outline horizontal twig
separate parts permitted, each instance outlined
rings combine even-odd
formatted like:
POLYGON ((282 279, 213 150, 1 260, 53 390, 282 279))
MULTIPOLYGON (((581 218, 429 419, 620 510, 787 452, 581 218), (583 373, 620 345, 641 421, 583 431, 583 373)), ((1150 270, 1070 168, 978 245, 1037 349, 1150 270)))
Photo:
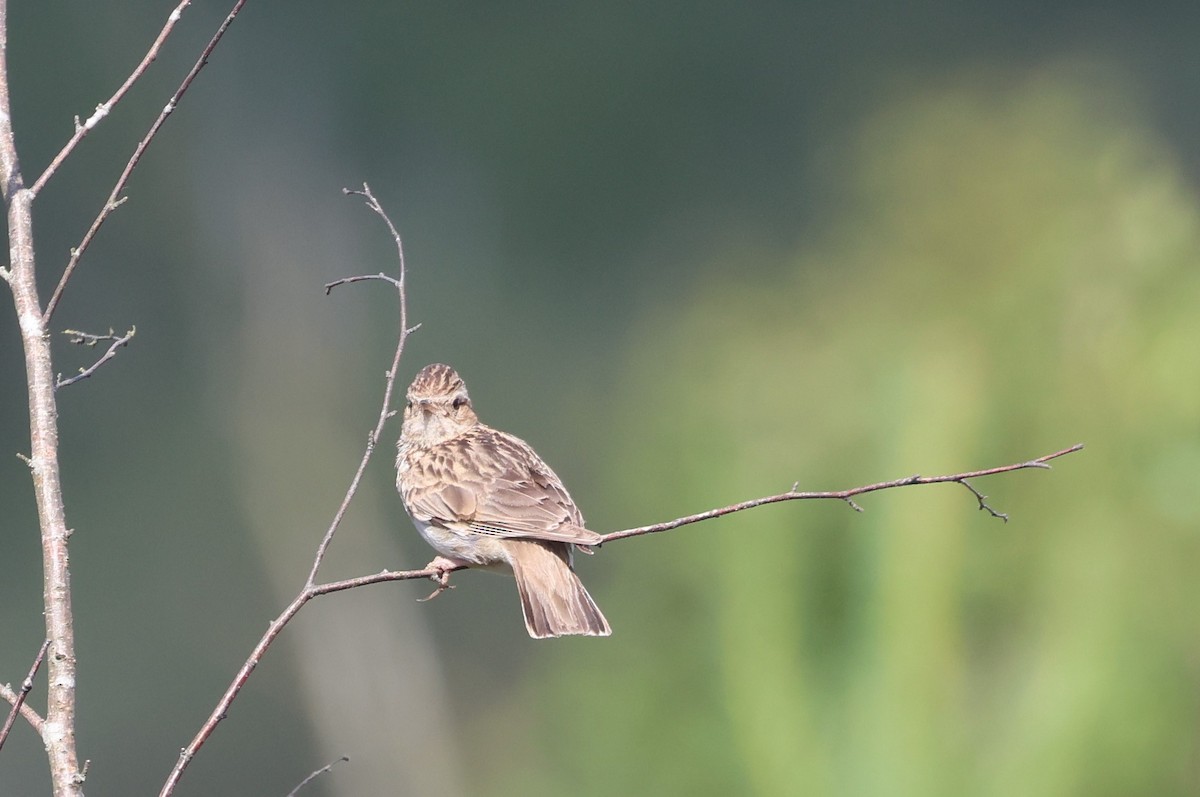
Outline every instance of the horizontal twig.
POLYGON ((1031 468, 1048 469, 1050 460, 1081 450, 1084 444, 1077 444, 1068 448, 1028 461, 986 469, 941 476, 924 477, 917 475, 836 491, 799 491, 796 485, 784 493, 753 499, 735 504, 663 522, 610 533, 604 536, 603 542, 610 542, 632 537, 672 530, 680 527, 768 504, 794 500, 828 499, 841 500, 857 511, 863 511, 861 506, 852 500, 855 496, 887 489, 914 485, 948 483, 959 483, 972 492, 979 501, 980 508, 988 511, 994 516, 1007 521, 1007 516, 997 512, 985 503, 985 497, 968 484, 966 480, 1031 468))
POLYGON ((330 295, 333 288, 342 285, 371 280, 380 280, 388 282, 399 289, 401 281, 384 273, 380 273, 342 278, 325 284, 324 289, 326 295, 330 295))

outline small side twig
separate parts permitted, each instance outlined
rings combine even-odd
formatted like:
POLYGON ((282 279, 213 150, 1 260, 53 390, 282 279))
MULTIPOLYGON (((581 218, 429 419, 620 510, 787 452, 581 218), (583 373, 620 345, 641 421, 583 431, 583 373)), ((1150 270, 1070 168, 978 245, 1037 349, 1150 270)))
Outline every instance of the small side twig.
MULTIPOLYGON (((21 686, 20 691, 9 697, 12 688, 5 686, 4 698, 10 701, 11 709, 3 725, 0 729, 0 748, 2 748, 15 722, 16 717, 25 707, 25 700, 32 689, 34 679, 44 659, 51 640, 47 638, 42 644, 26 677, 21 686)), ((41 736, 43 720, 30 708, 29 713, 25 714, 26 718, 41 736)))
POLYGON ((356 492, 387 421, 394 414, 391 407, 399 365, 407 339, 414 329, 408 326, 407 301, 405 286, 406 269, 401 238, 395 226, 365 183, 362 190, 343 190, 347 194, 364 197, 369 208, 384 220, 396 244, 399 263, 398 279, 380 275, 336 281, 326 286, 327 294, 334 285, 366 279, 383 279, 397 289, 400 329, 393 359, 386 375, 383 399, 375 427, 369 432, 365 450, 345 495, 316 550, 311 568, 304 585, 292 602, 273 620, 191 742, 183 749, 160 792, 160 797, 171 795, 188 765, 219 724, 270 646, 286 625, 310 600, 323 595, 371 583, 410 578, 427 578, 435 573, 430 570, 384 573, 344 582, 317 585, 316 576, 334 536, 356 492))
POLYGON ((117 336, 111 328, 106 336, 86 333, 75 330, 64 330, 63 334, 72 336, 69 342, 86 346, 93 347, 102 341, 112 341, 107 350, 94 364, 87 368, 80 368, 79 373, 72 377, 65 379, 59 374, 56 380, 55 389, 57 390, 90 377, 105 363, 115 357, 118 349, 127 345, 136 334, 135 325, 124 336, 117 336))
POLYGON ((43 324, 48 324, 80 259, 106 220, 125 200, 121 195, 129 181, 131 175, 149 146, 167 119, 173 112, 199 73, 207 63, 212 53, 245 4, 246 0, 237 0, 188 73, 138 144, 119 177, 99 213, 77 246, 72 248, 67 265, 42 315, 43 324))
POLYGON ((325 773, 330 772, 335 765, 342 762, 349 762, 349 757, 344 755, 311 773, 286 795, 286 797, 294 797, 309 783, 316 778, 325 773))
POLYGON ((192 0, 183 0, 170 14, 164 26, 141 61, 109 100, 99 105, 86 121, 80 122, 79 117, 75 117, 75 130, 72 136, 30 188, 32 194, 37 195, 80 142, 99 122, 109 114, 156 59, 164 43, 182 16, 183 12, 190 4, 192 0))

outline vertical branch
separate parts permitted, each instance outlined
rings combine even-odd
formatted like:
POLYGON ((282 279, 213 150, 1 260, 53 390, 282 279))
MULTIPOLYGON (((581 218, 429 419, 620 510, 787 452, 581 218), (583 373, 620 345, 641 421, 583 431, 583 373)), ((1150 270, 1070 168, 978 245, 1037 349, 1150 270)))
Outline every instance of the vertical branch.
POLYGON ((82 776, 78 767, 75 734, 75 656, 68 560, 68 538, 59 473, 57 415, 50 344, 37 292, 32 225, 32 193, 25 187, 20 171, 11 122, 7 65, 7 0, 0 0, 0 177, 7 214, 10 257, 9 269, 2 273, 13 294, 24 349, 31 434, 30 468, 33 479, 42 541, 46 635, 49 640, 48 669, 48 702, 42 736, 48 756, 55 797, 82 795, 82 776))

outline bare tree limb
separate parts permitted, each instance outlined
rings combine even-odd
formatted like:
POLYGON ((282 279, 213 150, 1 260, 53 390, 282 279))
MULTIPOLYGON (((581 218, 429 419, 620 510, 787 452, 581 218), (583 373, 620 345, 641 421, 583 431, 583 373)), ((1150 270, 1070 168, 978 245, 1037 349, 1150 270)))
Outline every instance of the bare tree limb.
POLYGON ((356 492, 363 473, 387 421, 393 413, 391 406, 399 364, 407 339, 417 327, 408 327, 406 284, 406 267, 401 236, 393 223, 371 191, 365 181, 361 190, 343 189, 343 194, 363 197, 368 208, 384 221, 394 241, 397 251, 399 277, 394 279, 382 274, 364 277, 352 277, 324 285, 327 296, 336 285, 370 279, 379 279, 389 282, 396 288, 398 297, 400 330, 396 350, 390 367, 386 375, 384 396, 376 426, 369 435, 367 448, 347 492, 318 548, 305 586, 310 588, 314 584, 317 572, 351 501, 356 492))
POLYGON ((126 199, 120 197, 137 165, 148 147, 207 62, 209 57, 241 10, 247 0, 238 0, 203 50, 198 59, 137 146, 118 179, 98 215, 78 245, 72 249, 65 269, 43 313, 43 323, 48 324, 80 259, 106 220, 126 199))
POLYGON ((789 491, 775 495, 753 499, 728 506, 660 523, 604 534, 604 543, 642 535, 672 530, 676 528, 768 504, 792 500, 825 499, 842 500, 859 512, 864 510, 852 500, 855 496, 892 488, 924 484, 957 483, 962 485, 973 493, 977 499, 981 510, 986 510, 995 517, 1007 521, 1008 516, 997 512, 985 503, 985 497, 966 481, 971 479, 1031 468, 1049 469, 1048 461, 1079 451, 1084 447, 1082 443, 1029 461, 986 469, 942 476, 924 477, 917 475, 836 491, 810 492, 797 490, 795 485, 789 491))
POLYGON ((106 352, 90 367, 79 369, 79 373, 69 379, 63 379, 60 373, 55 383, 56 390, 90 377, 105 363, 115 357, 118 349, 127 345, 136 333, 136 327, 132 327, 124 336, 117 336, 111 329, 107 335, 97 335, 71 330, 65 330, 64 334, 75 336, 69 342, 89 346, 95 346, 99 341, 112 341, 106 352))
POLYGON ((38 294, 34 248, 32 205, 33 195, 24 185, 13 135, 7 55, 7 1, 0 0, 0 182, 7 211, 10 266, 6 278, 13 296, 24 352, 30 423, 31 448, 29 460, 39 520, 42 547, 44 616, 49 644, 47 708, 41 734, 46 749, 55 797, 75 797, 82 794, 83 773, 79 770, 75 734, 75 700, 76 664, 68 558, 69 531, 66 524, 58 452, 58 431, 50 341, 38 294))
POLYGON ((294 797, 309 783, 316 778, 325 773, 330 772, 335 765, 342 762, 347 762, 350 760, 348 756, 343 755, 325 766, 312 772, 293 789, 286 797, 294 797))
POLYGON ((75 130, 73 135, 29 189, 36 196, 80 142, 99 122, 109 114, 156 59, 162 46, 181 17, 183 12, 190 4, 192 0, 182 0, 169 16, 164 26, 141 61, 109 100, 99 105, 87 120, 81 123, 78 116, 75 117, 75 130))
MULTIPOLYGON (((18 693, 14 694, 11 700, 11 709, 3 725, 0 729, 0 748, 2 748, 11 730, 17 716, 24 706, 26 698, 33 687, 33 681, 42 664, 51 640, 47 639, 41 645, 32 665, 18 693)), ((40 720, 35 711, 33 716, 40 720)), ((11 688, 6 687, 10 693, 11 688)))
MULTIPOLYGON (((160 797, 171 795, 186 768, 223 718, 267 650, 289 621, 312 599, 337 590, 315 583, 316 575, 337 530, 355 494, 387 421, 394 414, 391 407, 399 364, 408 337, 415 329, 408 326, 407 301, 405 287, 406 269, 401 238, 394 225, 364 182, 362 190, 344 189, 344 193, 363 197, 369 209, 381 217, 387 226, 396 245, 399 264, 399 278, 392 278, 382 274, 336 281, 325 286, 326 294, 337 284, 378 278, 393 285, 397 291, 400 327, 397 345, 390 368, 386 374, 383 398, 376 425, 368 435, 366 447, 346 493, 316 551, 311 569, 300 592, 278 617, 271 621, 266 632, 260 639, 209 716, 190 743, 182 750, 179 758, 160 791, 160 797)), ((422 577, 425 573, 418 571, 409 578, 422 577)))

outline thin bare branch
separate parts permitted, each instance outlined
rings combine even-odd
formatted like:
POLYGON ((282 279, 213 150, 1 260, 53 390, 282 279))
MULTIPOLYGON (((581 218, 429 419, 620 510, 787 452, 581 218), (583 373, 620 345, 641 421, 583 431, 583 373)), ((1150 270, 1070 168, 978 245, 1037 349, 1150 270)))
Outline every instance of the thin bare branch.
POLYGON ((192 0, 183 0, 170 14, 164 26, 141 61, 116 92, 109 100, 99 105, 87 120, 81 123, 76 116, 74 134, 34 183, 29 191, 36 196, 80 142, 123 98, 156 59, 162 46, 192 0))
POLYGON ((100 212, 78 245, 71 250, 67 265, 43 313, 43 323, 48 324, 79 261, 110 214, 126 200, 121 196, 133 172, 148 147, 207 62, 209 57, 244 6, 246 0, 237 0, 190 70, 135 149, 105 202, 100 212))
MULTIPOLYGON (((0 748, 2 748, 18 715, 23 707, 26 699, 33 687, 33 681, 42 664, 51 641, 47 638, 42 644, 26 677, 22 683, 20 691, 14 695, 11 701, 11 709, 3 725, 0 729, 0 748)), ((34 711, 34 716, 39 719, 34 711)))
POLYGON ((330 772, 335 765, 342 762, 349 762, 349 757, 343 755, 325 766, 312 772, 293 789, 286 797, 294 797, 309 783, 316 778, 325 773, 330 772))
POLYGON ((98 342, 106 340, 112 342, 107 350, 94 364, 87 368, 80 368, 79 373, 69 379, 63 379, 61 374, 57 377, 55 386, 56 390, 90 377, 105 363, 115 357, 118 349, 127 345, 136 333, 136 327, 132 327, 124 336, 117 336, 111 329, 107 335, 98 335, 80 332, 75 330, 65 330, 64 334, 73 336, 70 342, 87 346, 95 346, 98 342))
MULTIPOLYGON (((385 380, 384 394, 376 425, 369 434, 364 452, 346 493, 316 551, 310 571, 302 589, 278 617, 273 620, 240 669, 208 718, 181 754, 160 792, 160 797, 170 796, 188 765, 221 721, 276 637, 308 601, 326 594, 380 581, 430 577, 433 571, 415 571, 397 574, 383 574, 327 584, 316 584, 316 576, 336 532, 354 496, 388 419, 394 414, 391 408, 398 368, 407 339, 413 330, 408 325, 407 302, 405 287, 406 269, 401 238, 394 225, 364 182, 363 189, 344 192, 364 197, 369 208, 384 220, 396 244, 399 264, 399 278, 393 279, 379 274, 365 279, 383 278, 397 289, 400 328, 396 349, 385 380)), ((327 294, 336 284, 360 281, 360 278, 349 278, 326 285, 327 294)))
POLYGON ((441 570, 429 567, 415 570, 395 571, 385 570, 375 574, 367 575, 331 582, 315 584, 310 587, 311 597, 316 597, 377 584, 408 580, 423 579, 429 579, 437 582, 443 574, 460 570, 469 569, 464 565, 441 570))
POLYGON ((361 190, 342 189, 344 194, 363 197, 368 208, 382 219, 387 227, 396 247, 398 264, 398 278, 394 279, 382 274, 372 277, 354 277, 336 281, 325 285, 326 295, 338 284, 381 278, 392 284, 397 291, 400 328, 397 344, 392 362, 386 375, 384 395, 376 426, 370 433, 366 450, 347 492, 318 548, 305 587, 314 585, 317 572, 351 501, 356 492, 363 473, 387 421, 392 415, 392 400, 399 365, 407 339, 415 329, 408 326, 406 286, 406 267, 402 239, 396 227, 365 182, 361 190))
POLYGON ((814 492, 797 490, 795 485, 789 491, 775 495, 754 499, 665 522, 604 534, 604 543, 654 533, 672 530, 688 524, 699 522, 768 504, 794 500, 819 499, 834 499, 844 501, 857 511, 863 511, 861 507, 851 499, 855 496, 882 490, 913 485, 948 483, 959 483, 975 494, 980 504, 980 508, 988 510, 993 516, 1007 520, 1007 516, 997 512, 985 503, 984 498, 966 480, 1019 470, 1035 468, 1048 469, 1050 460, 1081 450, 1084 444, 1077 444, 1068 448, 1029 461, 981 470, 943 476, 923 477, 918 475, 837 491, 814 492))

